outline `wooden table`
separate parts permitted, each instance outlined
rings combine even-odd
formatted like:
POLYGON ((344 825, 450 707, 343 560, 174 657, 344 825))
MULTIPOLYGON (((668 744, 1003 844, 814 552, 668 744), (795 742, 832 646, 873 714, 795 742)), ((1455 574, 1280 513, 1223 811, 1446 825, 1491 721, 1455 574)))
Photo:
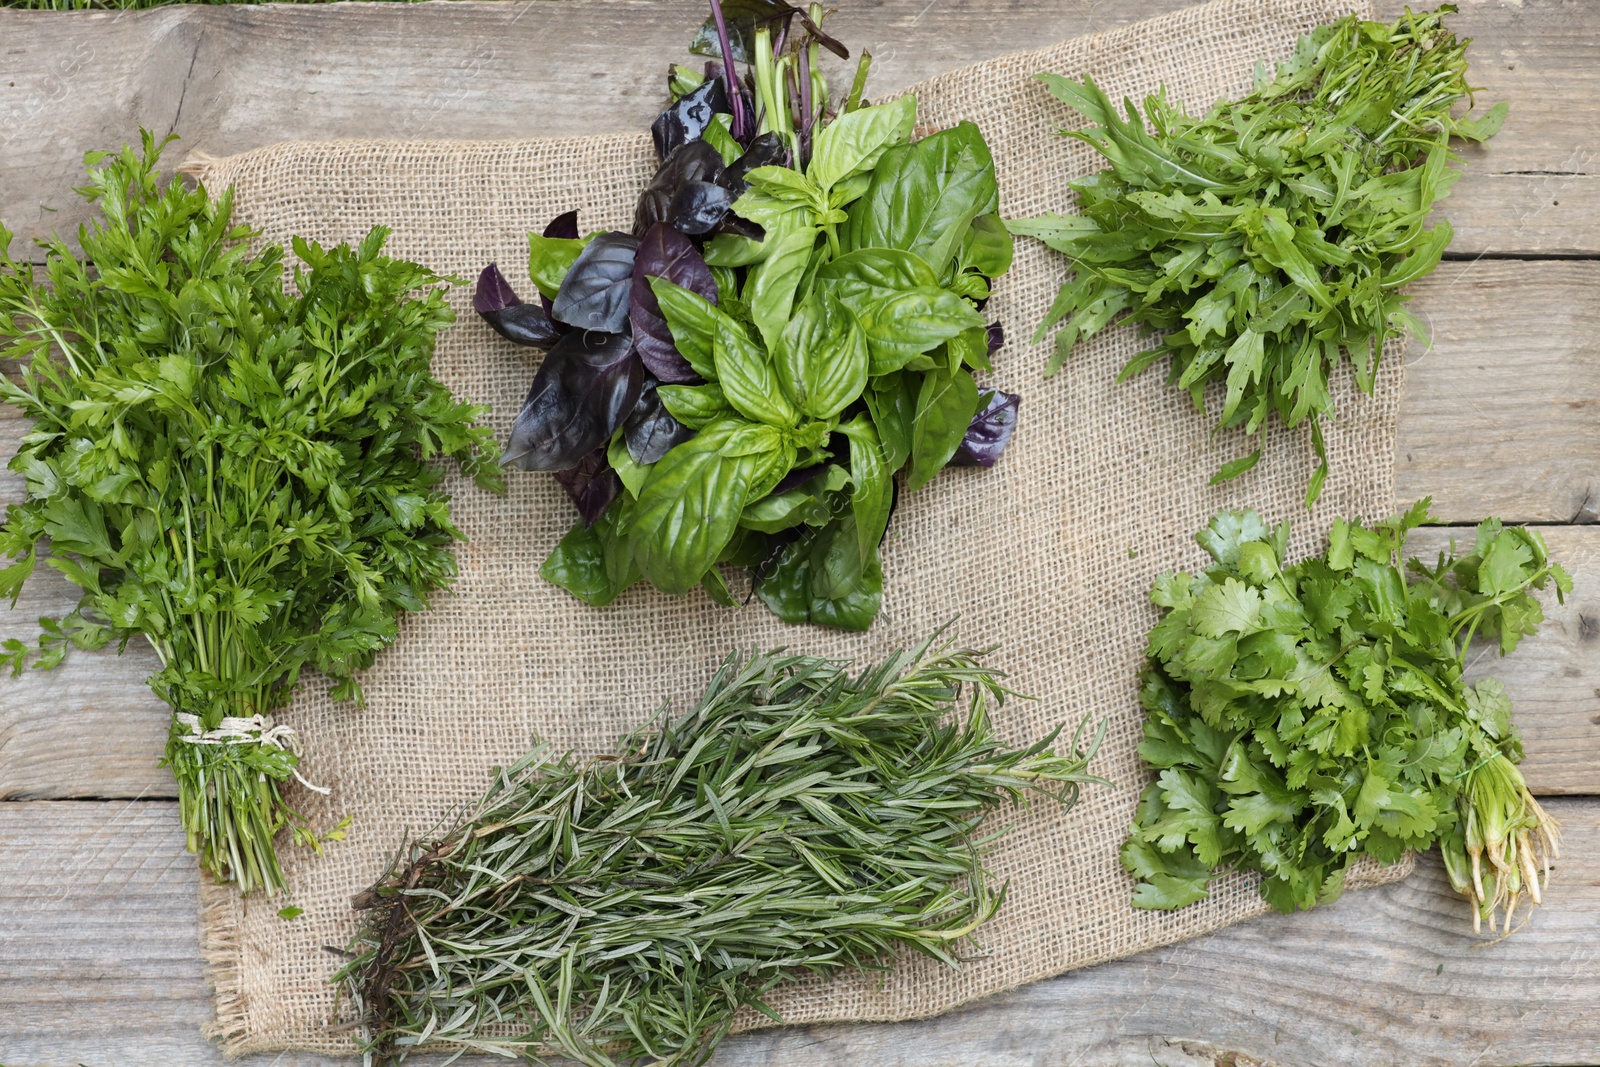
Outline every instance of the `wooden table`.
MULTIPOLYGON (((1466 912, 1430 856, 1412 879, 1299 916, 1262 918, 1201 940, 1056 978, 928 1022, 777 1029, 728 1040, 715 1064, 1024 1065, 1337 1063, 1600 1064, 1600 525, 1600 110, 1600 4, 1553 0, 1467 0, 1452 26, 1473 38, 1473 77, 1487 100, 1510 100, 1510 120, 1488 148, 1466 152, 1471 165, 1444 209, 1457 234, 1446 262, 1416 290, 1415 310, 1433 326, 1435 348, 1412 347, 1396 457, 1397 506, 1429 493, 1446 521, 1464 527, 1487 515, 1540 525, 1578 591, 1509 662, 1479 661, 1508 683, 1526 737, 1526 777, 1564 825, 1569 850, 1532 925, 1509 940, 1486 945, 1463 932, 1466 912)), ((82 152, 124 143, 139 125, 185 134, 183 149, 225 154, 282 140, 328 136, 500 137, 642 129, 658 104, 663 56, 676 55, 699 9, 664 2, 493 3, 176 8, 134 13, 0 13, 0 216, 24 239, 76 229, 82 152)), ((159 766, 167 717, 141 682, 152 662, 134 652, 76 656, 56 672, 0 682, 0 1059, 8 1067, 220 1064, 222 1056, 198 1031, 211 1012, 196 947, 196 865, 178 832, 172 778, 159 766)), ((994 3, 990 0, 854 0, 834 24, 843 40, 872 48, 880 92, 961 64, 1158 14, 1184 1, 994 3)), ((70 608, 70 587, 42 579, 0 623, 0 636, 31 636, 34 618, 70 608)), ((323 1057, 284 1053, 241 1060, 252 1067, 331 1065, 323 1057)), ((0 453, 10 456, 23 425, 10 408, 0 414, 0 453)), ((20 497, 21 478, 3 473, 0 501, 20 497)), ((1419 539, 1429 550, 1453 531, 1419 539)))

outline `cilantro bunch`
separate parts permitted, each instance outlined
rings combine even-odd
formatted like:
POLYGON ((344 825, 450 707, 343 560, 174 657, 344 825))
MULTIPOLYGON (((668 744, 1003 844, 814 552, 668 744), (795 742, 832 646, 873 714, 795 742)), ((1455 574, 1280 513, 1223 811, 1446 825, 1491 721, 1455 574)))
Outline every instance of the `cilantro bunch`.
POLYGON ((1323 555, 1290 564, 1286 559, 1287 524, 1270 530, 1254 512, 1221 512, 1197 538, 1216 563, 1202 574, 1162 574, 1151 599, 1166 610, 1150 635, 1140 700, 1148 713, 1140 754, 1160 775, 1145 790, 1121 859, 1140 880, 1134 906, 1170 910, 1206 897, 1209 880, 1234 867, 1263 873, 1262 896, 1283 912, 1337 898, 1348 866, 1365 854, 1387 865, 1438 842, 1453 886, 1473 901, 1475 929, 1503 908, 1506 931, 1524 891, 1538 904, 1549 859, 1559 853, 1555 824, 1533 799, 1515 765, 1523 756, 1504 688, 1491 678, 1469 686, 1463 679, 1464 655, 1474 637, 1497 638, 1502 655, 1538 628, 1544 613, 1533 592, 1553 584, 1560 599, 1572 586, 1536 531, 1485 521, 1466 555, 1441 554, 1435 565, 1399 562, 1406 534, 1428 520, 1426 499, 1399 518, 1369 526, 1338 520, 1323 555))
MULTIPOLYGON (((1128 100, 1126 121, 1095 83, 1041 74, 1051 91, 1096 125, 1063 134, 1088 142, 1108 158, 1112 168, 1072 184, 1081 213, 1009 221, 1011 232, 1033 236, 1071 257, 1075 275, 1062 289, 1035 337, 1065 319, 1048 372, 1054 373, 1079 341, 1097 333, 1118 317, 1161 334, 1159 343, 1129 360, 1118 378, 1125 380, 1168 358, 1168 382, 1188 391, 1202 411, 1208 383, 1225 388, 1218 426, 1254 434, 1273 413, 1290 427, 1308 421, 1318 466, 1307 488, 1307 506, 1316 501, 1328 470, 1320 419, 1335 415, 1328 383, 1348 355, 1359 386, 1370 394, 1384 342, 1401 330, 1425 334, 1400 288, 1432 272, 1453 235, 1447 222, 1428 229, 1428 214, 1456 180, 1449 143, 1453 136, 1481 142, 1498 130, 1508 110, 1503 102, 1475 122, 1451 113, 1471 92, 1466 82, 1466 46, 1439 21, 1452 5, 1433 12, 1407 13, 1391 25, 1349 17, 1302 38, 1294 55, 1241 100, 1219 102, 1204 118, 1192 118, 1161 94, 1146 98, 1144 119, 1128 100)), ((1222 465, 1214 484, 1248 471, 1260 458, 1260 449, 1222 465)))
POLYGON ((26 478, 26 499, 9 506, 0 535, 0 594, 14 599, 41 558, 84 590, 79 607, 63 619, 45 619, 37 652, 13 638, 3 648, 13 669, 55 666, 70 645, 88 649, 143 637, 161 660, 150 686, 175 712, 166 758, 175 775, 188 843, 207 869, 246 890, 282 884, 272 838, 288 823, 302 842, 316 842, 279 792, 298 764, 293 738, 264 717, 288 699, 304 667, 332 676, 335 699, 360 698, 355 674, 395 637, 397 615, 426 607, 428 594, 453 580, 455 528, 435 457, 449 457, 486 487, 500 484, 491 434, 473 423, 483 409, 454 399, 429 372, 435 334, 453 320, 438 277, 425 268, 380 255, 387 232, 376 228, 356 250, 295 240, 297 297, 284 292, 281 248, 251 254, 241 242, 251 234, 231 222, 231 199, 159 181, 160 146, 145 132, 142 153, 90 154, 90 185, 82 191, 104 217, 79 233, 86 263, 58 240, 46 245, 44 276, 3 254, 12 236, 0 226, 0 356, 24 362, 20 385, 0 378, 0 394, 35 422, 9 467, 26 478))

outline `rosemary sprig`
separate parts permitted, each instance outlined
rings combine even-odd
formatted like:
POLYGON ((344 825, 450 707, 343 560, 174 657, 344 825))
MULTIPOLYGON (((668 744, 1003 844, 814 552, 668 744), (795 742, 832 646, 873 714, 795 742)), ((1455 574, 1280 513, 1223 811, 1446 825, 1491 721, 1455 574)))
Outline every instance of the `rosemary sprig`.
POLYGON ((993 885, 982 856, 1001 830, 979 826, 1000 802, 1039 793, 1068 806, 1074 801, 1099 738, 1079 727, 1065 756, 1053 752, 1059 729, 1021 749, 997 740, 989 716, 1008 694, 980 652, 956 649, 936 637, 854 675, 846 663, 778 652, 729 656, 692 709, 623 737, 612 756, 556 756, 543 744, 501 771, 470 818, 435 842, 411 844, 379 884, 356 900, 370 914, 340 975, 360 1011, 369 1065, 426 1044, 533 1057, 543 1049, 603 1067, 647 1057, 670 1064, 703 1063, 746 1004, 777 1017, 761 999, 782 980, 849 969, 888 969, 904 947, 959 967, 963 942, 1003 904, 1007 887, 993 885))

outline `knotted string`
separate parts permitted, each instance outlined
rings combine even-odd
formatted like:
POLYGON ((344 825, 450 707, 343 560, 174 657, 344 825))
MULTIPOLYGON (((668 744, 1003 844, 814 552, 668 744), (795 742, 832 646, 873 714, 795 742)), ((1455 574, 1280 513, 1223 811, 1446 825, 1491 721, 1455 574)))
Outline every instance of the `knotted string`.
MULTIPOLYGON (((245 744, 254 743, 285 750, 298 757, 299 752, 297 731, 286 724, 269 725, 265 717, 259 714, 246 717, 224 717, 217 728, 203 731, 199 716, 176 711, 174 720, 189 732, 177 735, 185 743, 204 745, 245 744)), ((295 767, 290 770, 296 780, 307 789, 323 795, 331 794, 331 789, 313 784, 303 777, 295 767)))

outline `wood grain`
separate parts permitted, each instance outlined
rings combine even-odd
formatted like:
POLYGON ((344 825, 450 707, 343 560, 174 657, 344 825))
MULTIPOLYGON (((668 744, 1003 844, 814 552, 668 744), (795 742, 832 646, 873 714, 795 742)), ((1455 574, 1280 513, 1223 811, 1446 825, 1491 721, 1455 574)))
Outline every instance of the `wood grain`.
MULTIPOLYGON (((644 128, 660 103, 665 62, 681 55, 699 5, 645 0, 527 0, 519 2, 290 6, 181 6, 134 12, 59 13, 0 10, 0 54, 14 70, 0 79, 0 214, 23 242, 55 231, 71 235, 85 216, 71 189, 81 183, 82 153, 128 142, 141 126, 186 137, 173 151, 223 155, 283 140, 336 137, 485 138, 611 132, 644 128)), ((1458 232, 1452 254, 1509 253, 1594 254, 1600 251, 1600 65, 1592 61, 1600 36, 1600 5, 1544 0, 1494 0, 1467 5, 1450 23, 1459 34, 1474 37, 1473 78, 1487 101, 1510 100, 1513 117, 1490 145, 1465 152, 1471 164, 1443 211, 1458 232)), ((873 87, 880 93, 967 63, 1121 25, 1183 6, 1182 0, 1064 1, 1048 5, 964 0, 875 0, 844 5, 834 24, 841 39, 874 53, 873 87)), ((1381 14, 1393 18, 1403 4, 1382 0, 1381 14)))
POLYGON ((1436 273, 1413 288, 1412 310, 1430 327, 1433 348, 1414 341, 1408 351, 1406 392, 1397 433, 1396 490, 1400 502, 1432 495, 1436 513, 1449 522, 1475 522, 1489 514, 1520 522, 1600 522, 1600 263, 1568 261, 1484 261, 1442 264, 1436 273))
MULTIPOLYGON (((891 1025, 865 1024, 773 1029, 729 1039, 713 1061, 715 1067, 785 1067, 829 1063, 901 1067, 1091 1064, 1109 1067, 1378 1063, 1453 1064, 1578 1063, 1600 1060, 1600 975, 1594 931, 1600 920, 1600 799, 1566 800, 1549 804, 1563 824, 1569 852, 1530 926, 1506 941, 1488 945, 1469 936, 1465 909, 1430 856, 1406 882, 1358 893, 1308 914, 1264 917, 1198 940, 1047 980, 936 1019, 891 1025)), ((211 1010, 196 953, 196 866, 183 849, 172 804, 0 803, 0 994, 0 1061, 19 1067, 158 1063, 166 1067, 221 1067, 222 1056, 198 1035, 211 1010)), ((351 1062, 285 1052, 232 1061, 242 1067, 333 1067, 351 1062)))

